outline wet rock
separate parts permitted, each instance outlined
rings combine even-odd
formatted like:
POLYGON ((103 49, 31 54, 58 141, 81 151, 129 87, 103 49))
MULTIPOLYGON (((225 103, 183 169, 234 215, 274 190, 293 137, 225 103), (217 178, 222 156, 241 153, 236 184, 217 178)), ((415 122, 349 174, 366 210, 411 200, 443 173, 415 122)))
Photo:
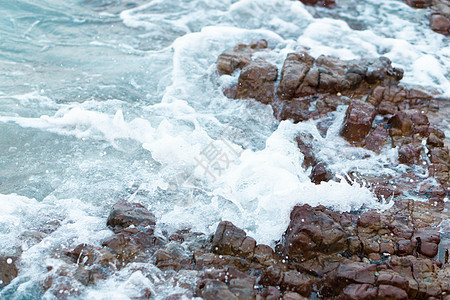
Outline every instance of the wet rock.
POLYGON ((342 128, 340 134, 349 142, 353 144, 363 142, 372 127, 372 123, 374 119, 376 114, 376 110, 373 106, 364 102, 355 100, 351 102, 350 106, 348 107, 342 128))
POLYGON ((285 292, 283 295, 282 299, 285 300, 305 300, 309 298, 302 297, 300 294, 293 292, 285 292))
POLYGON ((325 164, 323 163, 317 163, 312 169, 310 177, 312 182, 316 184, 320 184, 322 182, 327 182, 333 178, 333 174, 327 169, 325 164))
POLYGON ((261 59, 254 60, 243 68, 238 81, 237 98, 243 99, 248 98, 253 98, 258 101, 267 104, 273 101, 275 93, 274 92, 274 84, 277 78, 277 67, 261 59))
POLYGON ((197 291, 197 295, 201 297, 206 300, 226 299, 227 300, 238 300, 238 297, 231 292, 228 287, 224 282, 217 280, 206 280, 201 282, 197 291))
POLYGON ((212 252, 227 255, 236 254, 240 253, 240 248, 244 241, 246 237, 245 231, 237 227, 230 222, 226 221, 219 222, 219 224, 213 237, 212 244, 212 252))
POLYGON ((437 14, 432 14, 430 18, 430 26, 432 30, 438 33, 445 35, 450 35, 450 18, 448 17, 443 14, 435 13, 437 14))
POLYGON ((440 234, 437 229, 429 228, 421 228, 416 230, 413 237, 417 242, 417 248, 418 252, 428 257, 432 258, 436 256, 438 252, 438 246, 440 242, 440 234))
POLYGON ((311 292, 313 285, 316 281, 311 276, 292 270, 294 271, 289 271, 284 273, 283 279, 281 285, 282 289, 296 292, 302 295, 308 296, 311 292))
POLYGON ((405 164, 414 164, 419 162, 420 160, 421 146, 416 145, 412 144, 409 144, 402 146, 399 150, 398 158, 400 163, 405 164))
POLYGON ((103 266, 117 266, 118 262, 112 252, 107 249, 95 247, 91 245, 83 243, 78 245, 72 250, 66 252, 65 254, 72 259, 73 263, 89 266, 96 264, 103 266))
POLYGON ((178 243, 174 242, 170 242, 161 249, 157 250, 155 254, 155 265, 161 269, 167 269, 180 270, 181 268, 185 269, 189 269, 193 263, 192 259, 188 254, 186 250, 178 243))
POLYGON ((410 115, 405 112, 402 111, 397 113, 389 119, 388 123, 391 127, 390 134, 392 136, 408 136, 412 134, 413 122, 410 117, 410 115))
POLYGON ((17 257, 0 255, 0 288, 1 288, 9 284, 13 279, 17 277, 18 273, 18 268, 16 267, 16 263, 17 257))
POLYGON ((372 285, 368 284, 350 284, 344 288, 339 298, 338 299, 371 299, 378 299, 377 297, 378 293, 378 289, 372 285))
POLYGON ((292 53, 288 54, 283 66, 280 83, 278 88, 277 93, 280 99, 283 100, 291 99, 295 97, 296 91, 304 79, 314 62, 314 58, 305 52, 300 53, 292 53))
POLYGON ((239 44, 235 47, 226 51, 218 57, 217 64, 217 69, 220 74, 231 74, 237 69, 242 69, 252 61, 251 57, 254 52, 263 49, 267 48, 267 40, 261 40, 252 43, 249 45, 243 44, 239 44))
POLYGON ((284 236, 283 247, 286 254, 291 259, 298 261, 302 261, 316 256, 318 252, 326 253, 341 252, 345 250, 346 246, 345 232, 341 226, 329 215, 321 211, 321 207, 315 209, 308 205, 294 207, 291 213, 289 226, 284 236))
POLYGON ((146 232, 152 235, 156 221, 155 216, 142 205, 138 203, 134 203, 124 200, 116 203, 113 207, 108 218, 107 222, 107 226, 111 227, 116 233, 122 229, 133 225, 136 227, 145 228, 146 232))
POLYGON ((335 5, 335 0, 300 0, 303 4, 311 6, 318 6, 327 7, 331 7, 335 5))
POLYGON ((432 0, 405 0, 406 3, 410 6, 416 8, 427 8, 431 6, 432 2, 432 0))
POLYGON ((378 288, 378 299, 408 299, 408 295, 407 295, 406 291, 403 290, 397 287, 390 285, 380 285, 378 288))
POLYGON ((375 129, 371 131, 369 135, 367 137, 364 144, 364 148, 373 151, 378 154, 382 152, 381 151, 389 142, 389 133, 384 124, 382 123, 381 123, 377 125, 375 129))
POLYGON ((313 136, 310 134, 301 134, 294 139, 297 143, 298 147, 302 153, 304 157, 304 159, 302 165, 305 169, 316 164, 316 160, 313 148, 313 136))
POLYGON ((140 254, 151 253, 155 250, 155 246, 161 245, 162 241, 156 237, 151 235, 146 232, 142 232, 134 228, 129 228, 127 229, 122 229, 119 233, 107 238, 102 242, 102 246, 108 248, 116 257, 119 261, 123 264, 127 263, 131 261, 140 254))

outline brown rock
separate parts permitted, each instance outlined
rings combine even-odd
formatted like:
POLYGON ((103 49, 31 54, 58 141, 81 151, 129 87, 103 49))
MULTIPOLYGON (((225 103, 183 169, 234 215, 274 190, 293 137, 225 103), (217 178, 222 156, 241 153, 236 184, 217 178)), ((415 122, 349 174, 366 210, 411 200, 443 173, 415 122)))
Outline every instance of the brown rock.
POLYGON ((376 113, 375 108, 369 104, 358 100, 353 100, 347 110, 342 129, 340 133, 348 142, 352 143, 356 143, 363 142, 372 127, 372 123, 375 117, 376 113))
POLYGON ((378 154, 382 152, 381 151, 389 141, 389 135, 388 131, 383 123, 379 123, 376 128, 370 132, 365 141, 364 148, 373 151, 378 154))
POLYGON ((16 263, 17 257, 3 256, 0 255, 0 288, 1 288, 9 284, 13 279, 17 277, 18 273, 18 270, 15 263, 16 263))
POLYGON ((278 88, 277 93, 280 99, 283 100, 291 99, 295 97, 295 93, 298 88, 303 81, 306 75, 314 62, 314 58, 305 52, 300 53, 292 53, 288 54, 283 66, 280 83, 278 88))
POLYGON ((430 25, 432 30, 439 33, 446 35, 450 35, 450 21, 449 17, 441 14, 432 14, 430 18, 430 25))
POLYGON ((237 254, 241 252, 240 248, 244 241, 246 237, 245 231, 237 227, 228 221, 223 221, 219 223, 212 241, 212 252, 215 253, 229 255, 233 254, 237 254))
POLYGON ((345 287, 341 295, 342 296, 337 299, 353 299, 357 300, 361 299, 362 300, 377 299, 377 297, 378 289, 372 285, 368 284, 351 284, 346 287, 345 287))
POLYGON ((385 284, 378 286, 378 299, 399 299, 397 300, 404 299, 408 299, 408 294, 403 290, 397 287, 390 285, 383 285, 385 284))
POLYGON ((306 5, 315 6, 331 7, 335 5, 335 0, 299 0, 306 5))
POLYGON ((406 3, 410 6, 416 8, 427 8, 431 6, 432 2, 432 0, 405 0, 406 3))
POLYGON ((391 136, 409 136, 412 134, 413 122, 410 117, 410 115, 402 111, 397 113, 389 119, 388 123, 391 127, 391 131, 390 132, 391 136))
POLYGON ((311 277, 299 272, 295 271, 289 271, 284 273, 283 280, 281 285, 283 289, 288 290, 294 291, 299 293, 302 295, 307 296, 311 293, 312 286, 315 282, 314 281, 311 277))
POLYGON ((138 203, 134 203, 124 200, 116 203, 113 207, 108 218, 107 222, 107 226, 111 227, 116 233, 122 229, 133 225, 136 227, 146 228, 145 229, 149 234, 153 234, 154 227, 156 223, 156 217, 142 205, 138 203))
POLYGON ((253 98, 258 101, 267 104, 273 101, 274 97, 274 83, 277 78, 277 67, 261 59, 259 59, 250 63, 243 68, 238 81, 237 97, 241 99, 249 98, 253 98))
POLYGON ((317 164, 312 168, 310 177, 312 182, 316 184, 320 184, 322 182, 327 182, 333 178, 333 174, 327 169, 325 164, 321 162, 317 164))
POLYGON ((401 147, 398 152, 398 158, 400 163, 405 164, 415 164, 419 162, 420 160, 421 146, 416 145, 412 144, 408 144, 401 147))

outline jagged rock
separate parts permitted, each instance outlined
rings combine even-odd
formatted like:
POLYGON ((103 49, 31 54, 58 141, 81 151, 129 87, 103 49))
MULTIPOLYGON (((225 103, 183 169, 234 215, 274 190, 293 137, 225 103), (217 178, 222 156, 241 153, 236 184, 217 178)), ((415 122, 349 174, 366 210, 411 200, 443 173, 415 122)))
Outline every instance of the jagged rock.
POLYGON ((381 151, 386 145, 389 141, 389 133, 384 124, 382 123, 381 123, 377 125, 375 129, 371 131, 365 140, 364 147, 365 148, 369 150, 373 151, 378 154, 382 152, 381 151))
POLYGON ((420 160, 421 146, 416 145, 412 144, 409 144, 402 146, 399 150, 398 154, 399 162, 405 164, 414 164, 419 162, 420 160))
POLYGON ((217 69, 220 74, 231 74, 237 69, 241 69, 251 62, 252 58, 251 57, 253 53, 259 50, 267 48, 267 40, 259 40, 248 45, 244 44, 239 44, 235 47, 227 50, 222 54, 218 57, 217 64, 217 69))
POLYGON ((277 67, 261 59, 258 59, 248 64, 243 68, 238 80, 237 97, 241 99, 249 98, 253 98, 258 101, 267 104, 272 102, 274 98, 274 84, 277 78, 277 67))
POLYGON ((310 177, 312 182, 316 184, 320 184, 322 182, 327 182, 333 178, 333 174, 328 170, 325 164, 321 162, 313 166, 310 177))
POLYGON ((107 222, 107 226, 111 227, 116 233, 122 229, 133 225, 136 227, 145 228, 146 232, 150 234, 153 234, 154 227, 156 223, 156 217, 142 205, 138 203, 134 203, 124 200, 116 203, 113 207, 108 218, 107 222))
POLYGON ((281 100, 285 100, 294 98, 296 94, 296 91, 300 85, 303 81, 306 75, 309 71, 314 62, 314 58, 305 52, 300 53, 292 53, 288 54, 283 66, 280 83, 277 92, 278 95, 281 100))
POLYGON ((340 133, 345 139, 351 143, 359 143, 364 141, 367 135, 372 127, 372 123, 375 117, 376 113, 375 108, 371 105, 364 102, 355 100, 356 101, 352 101, 347 110, 343 125, 340 133))
POLYGON ((299 0, 306 5, 315 6, 331 7, 335 5, 335 0, 299 0))

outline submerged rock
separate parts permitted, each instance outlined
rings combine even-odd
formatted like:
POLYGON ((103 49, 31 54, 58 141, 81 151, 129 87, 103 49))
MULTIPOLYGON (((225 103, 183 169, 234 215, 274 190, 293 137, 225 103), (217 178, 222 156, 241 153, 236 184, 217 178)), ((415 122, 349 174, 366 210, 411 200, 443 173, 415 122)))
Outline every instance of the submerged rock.
POLYGON ((18 273, 18 269, 16 265, 16 263, 17 257, 13 256, 6 256, 0 255, 0 288, 1 288, 9 284, 13 279, 17 277, 18 273))

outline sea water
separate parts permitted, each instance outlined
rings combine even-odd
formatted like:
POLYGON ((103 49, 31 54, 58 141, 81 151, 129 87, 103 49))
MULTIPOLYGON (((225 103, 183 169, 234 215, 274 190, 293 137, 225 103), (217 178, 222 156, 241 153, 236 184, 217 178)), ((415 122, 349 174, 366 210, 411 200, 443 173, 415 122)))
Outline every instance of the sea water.
MULTIPOLYGON (((0 298, 31 299, 53 297, 40 288, 48 266, 56 267, 65 264, 53 254, 83 243, 99 246, 102 240, 113 234, 106 226, 106 219, 113 204, 124 199, 143 204, 157 216, 157 232, 190 228, 210 235, 221 220, 230 220, 259 242, 274 245, 287 227, 290 211, 295 204, 325 205, 340 211, 388 207, 390 203, 380 203, 364 184, 350 184, 345 180, 314 185, 308 177, 310 171, 302 168, 303 157, 293 139, 300 133, 312 134, 315 153, 343 180, 349 172, 357 170, 362 175, 395 176, 405 171, 406 166, 396 164, 397 149, 387 149, 379 155, 367 150, 349 146, 338 134, 347 107, 343 106, 329 116, 332 124, 325 137, 319 133, 315 120, 294 124, 290 121, 275 121, 271 107, 252 100, 229 100, 223 94, 221 89, 237 82, 237 74, 218 76, 215 65, 218 55, 237 44, 265 38, 271 50, 256 54, 281 68, 287 53, 307 50, 315 57, 324 54, 346 59, 388 57, 395 66, 406 70, 402 82, 434 89, 440 94, 442 110, 437 122, 449 137, 448 100, 450 93, 450 52, 449 39, 430 30, 428 25, 429 11, 412 9, 399 0, 337 1, 337 9, 305 7, 300 1, 276 0, 162 0, 129 2, 120 0, 5 0, 0 2, 0 200, 0 253, 22 252, 19 264, 19 276, 7 287, 0 291, 0 298), (50 228, 42 241, 37 240, 29 233, 50 228)), ((97 299, 130 299, 147 287, 156 299, 183 290, 173 286, 156 267, 149 264, 131 264, 98 286, 80 287, 82 298, 97 299)))

